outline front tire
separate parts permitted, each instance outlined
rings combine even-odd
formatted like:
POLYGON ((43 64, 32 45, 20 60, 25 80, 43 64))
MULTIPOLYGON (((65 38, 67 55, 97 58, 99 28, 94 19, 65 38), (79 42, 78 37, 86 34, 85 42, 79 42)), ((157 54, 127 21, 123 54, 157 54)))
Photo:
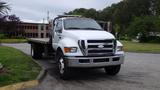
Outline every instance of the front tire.
POLYGON ((114 66, 109 66, 105 67, 105 70, 106 74, 113 76, 117 75, 119 73, 121 66, 122 65, 118 65, 114 66))
POLYGON ((64 56, 62 51, 59 51, 57 54, 58 68, 58 70, 60 77, 61 78, 65 80, 69 78, 69 74, 70 70, 67 66, 67 64, 65 60, 64 61, 64 56))

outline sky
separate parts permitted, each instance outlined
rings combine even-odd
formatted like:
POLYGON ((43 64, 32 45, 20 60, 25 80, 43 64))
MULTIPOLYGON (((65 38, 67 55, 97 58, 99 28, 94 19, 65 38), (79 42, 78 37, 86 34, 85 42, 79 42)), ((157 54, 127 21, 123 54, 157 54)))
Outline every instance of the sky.
POLYGON ((37 22, 43 22, 43 18, 46 19, 47 17, 47 11, 49 11, 49 15, 51 19, 57 16, 57 15, 61 15, 65 12, 68 12, 77 8, 87 8, 87 9, 91 8, 95 8, 97 10, 101 10, 106 7, 109 6, 114 3, 117 3, 122 0, 1 0, 7 2, 11 8, 11 10, 10 14, 16 14, 22 21, 37 22))

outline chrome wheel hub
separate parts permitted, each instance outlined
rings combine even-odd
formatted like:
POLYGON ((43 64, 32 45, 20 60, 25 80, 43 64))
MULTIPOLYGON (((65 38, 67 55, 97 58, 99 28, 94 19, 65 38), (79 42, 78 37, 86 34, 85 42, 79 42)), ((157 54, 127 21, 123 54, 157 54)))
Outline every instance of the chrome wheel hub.
POLYGON ((64 72, 64 61, 62 57, 59 61, 59 69, 61 74, 65 73, 64 72))

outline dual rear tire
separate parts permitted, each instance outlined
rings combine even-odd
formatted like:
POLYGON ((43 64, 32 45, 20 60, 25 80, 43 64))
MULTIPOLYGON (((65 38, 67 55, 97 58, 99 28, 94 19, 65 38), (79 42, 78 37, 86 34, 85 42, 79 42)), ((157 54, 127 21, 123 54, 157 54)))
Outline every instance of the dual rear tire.
POLYGON ((41 59, 42 57, 42 49, 41 51, 42 48, 41 47, 36 45, 32 45, 31 48, 32 46, 31 51, 32 58, 37 59, 41 59))

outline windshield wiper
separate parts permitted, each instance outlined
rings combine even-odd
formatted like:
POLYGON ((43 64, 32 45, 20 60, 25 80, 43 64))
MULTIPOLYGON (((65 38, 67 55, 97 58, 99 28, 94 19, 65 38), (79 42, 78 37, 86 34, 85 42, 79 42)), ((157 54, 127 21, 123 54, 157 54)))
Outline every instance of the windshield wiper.
POLYGON ((82 29, 93 30, 101 30, 103 29, 91 28, 84 28, 82 29))
POLYGON ((65 29, 81 29, 83 28, 71 27, 69 27, 67 28, 65 29))

